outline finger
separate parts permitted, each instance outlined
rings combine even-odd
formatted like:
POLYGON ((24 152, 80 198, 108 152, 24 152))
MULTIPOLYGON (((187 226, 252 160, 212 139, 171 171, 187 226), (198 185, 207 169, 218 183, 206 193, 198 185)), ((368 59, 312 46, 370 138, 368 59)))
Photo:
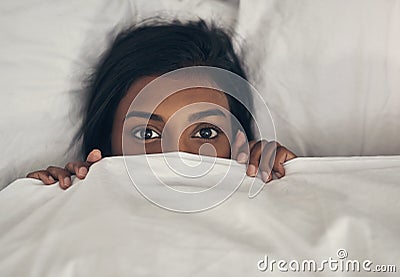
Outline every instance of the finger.
POLYGON ((94 163, 102 159, 102 154, 100 150, 99 149, 95 149, 91 151, 88 155, 86 161, 90 163, 94 163))
POLYGON ((241 164, 247 163, 247 162, 249 159, 249 154, 251 150, 258 141, 254 140, 247 143, 245 143, 238 151, 239 154, 238 154, 236 159, 238 163, 243 163, 241 164))
POLYGON ((40 179, 39 175, 40 174, 38 173, 42 171, 35 171, 36 172, 31 172, 26 175, 26 178, 29 178, 40 179))
POLYGON ((39 177, 45 185, 50 185, 55 183, 56 182, 54 178, 52 177, 50 173, 46 171, 43 171, 39 173, 39 177))
POLYGON ((56 182, 49 172, 48 172, 44 170, 42 170, 38 171, 32 172, 26 175, 27 178, 32 178, 40 180, 45 184, 47 185, 52 184, 56 182))
POLYGON ((263 182, 268 182, 273 179, 272 178, 272 174, 275 158, 276 160, 276 154, 277 150, 280 145, 280 144, 275 141, 270 141, 265 145, 260 162, 260 166, 259 167, 261 171, 261 175, 263 182))
POLYGON ((279 178, 283 178, 281 177, 285 176, 285 170, 283 164, 287 161, 296 157, 295 154, 290 151, 284 147, 283 146, 279 146, 281 147, 278 147, 276 157, 273 168, 274 172, 275 170, 275 175, 279 178))
POLYGON ((101 151, 97 149, 94 149, 89 153, 86 161, 84 162, 80 161, 70 162, 66 164, 65 169, 69 171, 71 174, 75 174, 79 179, 84 179, 86 176, 88 172, 90 166, 94 163, 102 159, 101 151))
POLYGON ((75 174, 79 179, 82 179, 86 177, 88 170, 90 166, 90 163, 88 162, 77 161, 75 162, 70 162, 66 164, 65 169, 69 171, 71 174, 75 174))
POLYGON ((231 159, 237 159, 238 152, 241 147, 246 143, 246 137, 244 133, 240 130, 238 130, 236 135, 235 137, 235 141, 233 142, 232 149, 231 159))
POLYGON ((251 148, 250 147, 249 164, 246 172, 248 176, 255 177, 257 174, 258 169, 261 156, 262 153, 265 146, 268 142, 266 140, 262 140, 253 144, 251 148))
POLYGON ((66 189, 72 185, 71 178, 70 179, 71 174, 69 171, 63 168, 51 166, 47 168, 47 170, 53 177, 59 181, 59 185, 62 189, 66 189))

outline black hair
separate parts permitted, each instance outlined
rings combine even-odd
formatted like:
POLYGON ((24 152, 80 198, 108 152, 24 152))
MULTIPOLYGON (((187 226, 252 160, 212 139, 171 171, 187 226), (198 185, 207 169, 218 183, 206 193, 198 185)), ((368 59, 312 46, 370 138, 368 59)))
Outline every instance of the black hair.
MULTIPOLYGON (((191 66, 210 66, 224 69, 232 72, 247 80, 243 64, 235 52, 231 37, 227 31, 201 20, 182 23, 176 20, 168 22, 153 19, 127 28, 118 34, 107 51, 102 56, 89 79, 86 91, 88 97, 82 126, 77 137, 83 137, 82 153, 86 157, 91 150, 96 148, 102 151, 103 156, 111 156, 111 136, 113 123, 116 110, 121 100, 126 94, 131 84, 143 76, 157 76, 181 68, 191 66)), ((252 118, 250 111, 242 104, 233 97, 227 95, 231 113, 236 117, 246 133, 249 140, 254 138, 251 126, 252 118)), ((252 101, 250 93, 246 102, 246 107, 252 107, 252 101)))

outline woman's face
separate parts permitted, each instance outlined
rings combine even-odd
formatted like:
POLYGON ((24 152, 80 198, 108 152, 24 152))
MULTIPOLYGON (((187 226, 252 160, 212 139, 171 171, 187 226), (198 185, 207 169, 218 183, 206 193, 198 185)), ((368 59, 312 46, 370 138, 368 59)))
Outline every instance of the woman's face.
POLYGON ((131 103, 143 88, 156 77, 148 77, 141 78, 132 84, 126 95, 119 104, 115 115, 112 134, 112 155, 133 154, 147 154, 176 151, 226 158, 230 158, 230 143, 232 139, 232 127, 228 101, 224 93, 216 90, 205 88, 191 88, 177 92, 169 96, 154 109, 148 108, 144 105, 134 110, 130 110, 131 103), (122 148, 122 141, 124 141, 124 152, 122 148))

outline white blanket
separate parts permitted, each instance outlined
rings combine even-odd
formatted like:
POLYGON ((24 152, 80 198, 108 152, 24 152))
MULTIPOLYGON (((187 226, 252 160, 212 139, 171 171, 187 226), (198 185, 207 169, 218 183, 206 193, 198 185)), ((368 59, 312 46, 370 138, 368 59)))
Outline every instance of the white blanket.
MULTIPOLYGON (((397 265, 397 273, 400 265, 400 156, 381 157, 319 158, 298 158, 285 164, 287 174, 283 179, 271 181, 255 198, 248 198, 248 191, 252 178, 246 177, 238 190, 226 201, 214 208, 198 213, 182 213, 165 210, 149 202, 136 190, 129 177, 122 157, 107 158, 93 166, 85 180, 74 179, 74 185, 64 192, 57 185, 43 186, 40 181, 32 179, 19 179, 0 192, 0 276, 181 276, 292 276, 297 274, 286 265, 289 272, 281 272, 275 264, 262 272, 266 264, 262 259, 291 261, 296 260, 300 263, 305 259, 314 259, 318 265, 331 257, 339 261, 352 260, 370 260, 372 269, 377 265, 397 265), (341 259, 337 256, 347 253, 347 258, 341 259)), ((211 172, 221 172, 210 176, 217 182, 230 165, 234 172, 225 177, 223 184, 237 183, 237 172, 243 174, 245 166, 219 159, 211 172)), ((174 176, 163 162, 163 155, 148 155, 148 159, 152 164, 153 170, 164 176, 174 176)), ((323 272, 306 273, 301 276, 363 276, 364 274, 333 272, 326 265, 323 272)), ((147 160, 142 156, 131 156, 126 159, 137 166, 137 172, 144 170, 147 160)), ((155 181, 147 174, 141 174, 142 185, 155 181)), ((180 183, 171 178, 164 178, 169 186, 182 187, 180 183)), ((203 178, 193 178, 189 186, 202 186, 203 178)), ((183 159, 190 161, 194 159, 194 155, 184 154, 183 159)), ((177 153, 170 153, 168 157, 177 158, 177 153)), ((377 273, 369 273, 368 276, 382 276, 377 273)), ((295 270, 295 262, 290 264, 295 270)), ((392 273, 383 276, 396 276, 392 273)))

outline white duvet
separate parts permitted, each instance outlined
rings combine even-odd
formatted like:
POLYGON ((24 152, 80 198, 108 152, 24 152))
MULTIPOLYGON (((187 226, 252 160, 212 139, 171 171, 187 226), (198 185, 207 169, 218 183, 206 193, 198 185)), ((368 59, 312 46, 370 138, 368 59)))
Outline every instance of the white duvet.
MULTIPOLYGON (((272 273, 270 267, 266 269, 262 260, 282 260, 286 261, 312 259, 318 264, 330 258, 340 261, 351 260, 371 260, 371 270, 376 265, 396 265, 400 271, 400 156, 380 157, 316 158, 298 158, 285 164, 287 174, 283 179, 271 181, 255 198, 248 198, 248 191, 253 179, 246 177, 237 191, 226 201, 214 208, 198 213, 179 213, 160 208, 144 198, 136 189, 128 175, 122 157, 107 158, 93 166, 85 180, 74 179, 74 186, 63 192, 57 185, 45 186, 35 179, 19 179, 0 192, 0 276, 61 276, 291 276, 300 274, 286 267, 289 272, 281 272, 275 263, 272 273), (338 258, 344 253, 347 258, 338 258)), ((171 173, 165 164, 162 155, 129 156, 126 160, 135 165, 143 186, 156 180, 144 171, 147 159, 151 162, 153 170, 163 176, 167 185, 184 188, 185 184, 171 173)), ((238 176, 244 172, 244 166, 218 159, 206 182, 219 180, 229 167, 233 170, 226 176, 221 184, 231 184, 238 181, 238 176)), ((323 272, 306 272, 300 276, 364 276, 365 273, 351 273, 334 272, 326 266, 323 272)), ((204 178, 193 178, 186 186, 203 186, 204 178)), ((399 273, 371 273, 365 276, 395 276, 399 273)), ((195 155, 183 154, 183 159, 193 161, 195 155)), ((169 153, 169 157, 178 158, 178 153, 169 153)), ((256 186, 262 183, 257 179, 256 186)))

